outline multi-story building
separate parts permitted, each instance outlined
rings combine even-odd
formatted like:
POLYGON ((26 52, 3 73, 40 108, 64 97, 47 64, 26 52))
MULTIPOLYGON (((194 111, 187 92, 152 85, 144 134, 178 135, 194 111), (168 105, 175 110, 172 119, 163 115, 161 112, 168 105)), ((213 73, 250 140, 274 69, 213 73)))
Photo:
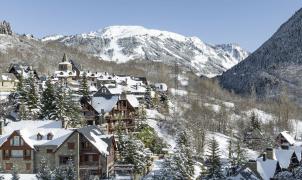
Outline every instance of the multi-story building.
POLYGON ((109 134, 113 133, 116 129, 118 125, 123 129, 127 131, 132 131, 135 127, 135 120, 137 116, 137 110, 139 106, 139 102, 134 95, 127 95, 123 93, 122 95, 111 94, 106 86, 102 86, 92 97, 87 98, 83 98, 81 101, 83 113, 85 117, 88 124, 106 124, 106 129, 109 134))
POLYGON ((14 122, 10 123, 6 126, 2 127, 2 135, 0 135, 0 165, 6 173, 10 173, 15 166, 17 168, 19 173, 24 173, 29 174, 37 172, 40 163, 43 158, 45 158, 50 168, 54 169, 58 167, 64 168, 70 159, 73 161, 78 179, 88 179, 92 177, 107 177, 110 173, 114 164, 115 148, 115 144, 114 137, 110 135, 104 135, 97 126, 88 126, 77 129, 63 129, 61 121, 22 121, 20 122, 14 122))

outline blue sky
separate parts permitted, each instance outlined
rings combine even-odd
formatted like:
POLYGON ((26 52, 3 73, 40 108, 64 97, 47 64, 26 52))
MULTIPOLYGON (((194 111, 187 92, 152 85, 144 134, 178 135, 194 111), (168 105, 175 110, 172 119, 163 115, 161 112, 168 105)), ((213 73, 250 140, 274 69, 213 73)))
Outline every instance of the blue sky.
POLYGON ((38 37, 41 37, 52 34, 62 34, 66 35, 93 31, 111 25, 139 25, 151 28, 176 32, 188 36, 196 36, 204 41, 212 44, 227 43, 237 43, 247 50, 252 51, 256 49, 276 31, 278 27, 299 9, 302 5, 302 0, 107 0, 47 0, 3 0, 0 4, 0 19, 8 20, 16 33, 31 33, 38 37))

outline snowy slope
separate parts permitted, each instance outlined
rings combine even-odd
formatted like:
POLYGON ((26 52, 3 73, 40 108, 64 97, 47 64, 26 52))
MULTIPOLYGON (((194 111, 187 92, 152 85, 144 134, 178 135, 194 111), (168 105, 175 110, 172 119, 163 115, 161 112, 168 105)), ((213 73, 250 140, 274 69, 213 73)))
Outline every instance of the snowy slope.
POLYGON ((205 43, 196 37, 188 37, 175 33, 145 28, 140 26, 111 26, 94 32, 62 37, 60 35, 50 36, 42 39, 43 42, 54 41, 61 42, 68 46, 76 48, 84 52, 104 60, 110 61, 114 61, 118 63, 123 63, 132 60, 141 60, 160 61, 169 64, 177 62, 187 68, 192 70, 199 75, 204 75, 210 77, 218 75, 237 64, 239 62, 248 56, 247 52, 237 45, 233 44, 226 44, 213 46, 205 43))

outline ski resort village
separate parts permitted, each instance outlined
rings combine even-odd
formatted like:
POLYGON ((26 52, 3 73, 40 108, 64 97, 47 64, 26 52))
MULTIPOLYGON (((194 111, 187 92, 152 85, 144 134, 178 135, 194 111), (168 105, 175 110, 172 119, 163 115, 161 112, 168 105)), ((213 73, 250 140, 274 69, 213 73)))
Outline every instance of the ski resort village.
MULTIPOLYGON (((207 173, 221 173, 221 177, 232 179, 262 179, 269 180, 277 175, 291 171, 301 174, 300 164, 302 156, 302 144, 297 137, 286 131, 280 132, 270 146, 261 142, 266 138, 260 129, 260 121, 269 121, 272 117, 268 114, 257 109, 246 112, 251 122, 250 128, 244 132, 244 147, 236 136, 231 137, 218 133, 208 132, 207 139, 199 139, 202 149, 208 140, 207 150, 202 150, 208 156, 202 164, 198 157, 189 151, 190 143, 189 135, 184 131, 179 130, 175 138, 169 130, 168 123, 179 117, 169 115, 181 110, 177 109, 171 97, 177 93, 175 89, 167 87, 165 83, 159 82, 155 83, 148 81, 147 77, 138 77, 106 72, 95 72, 82 69, 81 65, 70 59, 65 54, 57 66, 57 70, 47 75, 42 75, 30 65, 18 64, 11 64, 6 72, 1 74, 0 88, 1 92, 0 155, 1 178, 7 179, 18 177, 22 179, 148 179, 193 179, 200 178, 207 173), (217 165, 207 165, 211 161, 217 165)), ((210 107, 214 112, 225 111, 220 108, 233 108, 234 104, 229 102, 223 102, 218 105, 206 103, 204 107, 210 107)), ((201 138, 205 138, 205 132, 200 129, 201 138)))
POLYGON ((0 180, 302 180, 302 12, 291 3, 302 6, 302 1, 253 0, 245 3, 241 0, 224 1, 218 0, 204 1, 142 0, 120 1, 116 0, 104 1, 95 0, 75 1, 30 1, 2 0, 0 7, 0 82, 0 180))

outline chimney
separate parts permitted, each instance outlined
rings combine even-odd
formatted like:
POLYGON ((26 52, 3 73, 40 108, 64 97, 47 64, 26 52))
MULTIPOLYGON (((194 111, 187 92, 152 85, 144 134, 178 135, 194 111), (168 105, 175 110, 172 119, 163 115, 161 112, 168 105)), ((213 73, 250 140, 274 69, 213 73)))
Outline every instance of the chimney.
POLYGON ((266 153, 267 159, 274 159, 274 153, 273 148, 266 148, 266 153))
POLYGON ((252 172, 256 173, 257 171, 257 162, 254 160, 250 160, 247 162, 247 166, 251 171, 252 169, 252 172))
POLYGON ((262 155, 263 161, 266 161, 267 157, 266 153, 265 151, 262 155))

